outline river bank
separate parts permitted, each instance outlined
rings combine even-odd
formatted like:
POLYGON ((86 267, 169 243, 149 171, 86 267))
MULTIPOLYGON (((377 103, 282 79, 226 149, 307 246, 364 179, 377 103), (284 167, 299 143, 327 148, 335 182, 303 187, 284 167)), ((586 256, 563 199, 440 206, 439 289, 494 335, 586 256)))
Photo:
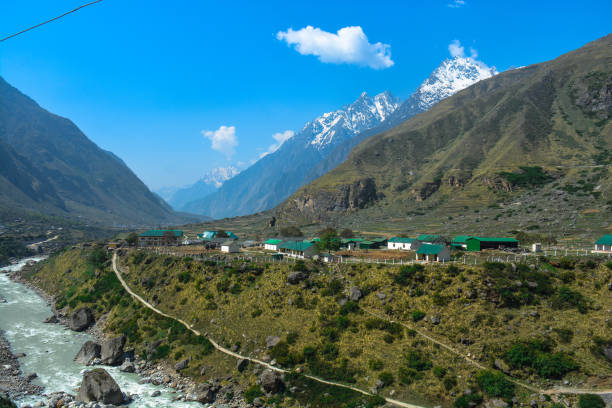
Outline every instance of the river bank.
MULTIPOLYGON (((51 406, 63 397, 66 403, 73 399, 65 395, 76 395, 84 371, 94 367, 87 367, 75 362, 74 357, 86 341, 104 341, 101 324, 87 332, 74 332, 65 327, 66 317, 56 311, 54 307, 53 298, 24 280, 18 272, 26 265, 28 260, 24 260, 16 264, 0 269, 0 294, 7 302, 0 304, 0 329, 4 330, 4 342, 0 342, 2 349, 2 368, 8 371, 2 373, 4 382, 0 388, 10 395, 10 399, 20 407, 35 406, 51 406), (24 374, 36 373, 29 382, 24 374), (53 319, 47 320, 51 316, 58 316, 57 321, 53 319), (57 322, 58 324, 44 322, 57 322)), ((122 372, 119 367, 98 366, 107 370, 119 385, 122 391, 133 400, 128 406, 141 407, 158 407, 162 406, 183 407, 194 407, 203 406, 199 402, 187 401, 189 396, 181 390, 189 390, 190 383, 171 374, 162 366, 153 366, 137 359, 134 363, 134 372, 122 372)), ((68 406, 77 406, 76 402, 68 406)), ((38 261, 39 257, 30 261, 38 261)))

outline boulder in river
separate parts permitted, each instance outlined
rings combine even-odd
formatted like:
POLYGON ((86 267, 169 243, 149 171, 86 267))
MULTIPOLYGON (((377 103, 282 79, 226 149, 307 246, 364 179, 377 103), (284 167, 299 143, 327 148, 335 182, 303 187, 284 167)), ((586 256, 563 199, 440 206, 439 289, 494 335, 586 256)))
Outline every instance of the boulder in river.
POLYGON ((83 345, 75 357, 75 361, 80 364, 89 365, 93 362, 93 360, 100 357, 101 349, 100 345, 92 341, 86 341, 83 345))
POLYGON ((72 315, 70 316, 68 324, 70 328, 75 331, 83 331, 92 325, 95 321, 94 315, 90 308, 85 307, 81 307, 74 311, 72 315))
POLYGON ((123 360, 124 351, 123 349, 126 342, 126 338, 125 335, 120 335, 120 336, 113 338, 102 343, 101 350, 101 363, 107 365, 120 365, 123 360))
POLYGON ((103 369, 98 368, 84 373, 82 382, 78 393, 77 400, 85 402, 101 402, 105 404, 119 405, 124 402, 124 396, 115 380, 103 369))

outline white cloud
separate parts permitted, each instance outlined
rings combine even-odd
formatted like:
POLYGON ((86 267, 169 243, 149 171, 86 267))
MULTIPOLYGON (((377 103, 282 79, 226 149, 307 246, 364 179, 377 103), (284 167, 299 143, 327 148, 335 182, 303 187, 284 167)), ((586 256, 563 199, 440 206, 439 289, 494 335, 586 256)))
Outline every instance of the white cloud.
POLYGON ((283 143, 294 136, 295 132, 291 130, 287 130, 283 132, 277 132, 271 136, 276 140, 276 143, 270 145, 266 151, 260 154, 259 158, 261 159, 269 154, 273 153, 281 147, 283 143))
POLYGON ((447 4, 448 7, 453 8, 459 8, 465 5, 466 5, 466 1, 462 0, 453 0, 451 3, 447 4))
POLYGON ((234 154, 235 148, 238 144, 238 142, 234 126, 220 126, 218 130, 213 131, 207 130, 202 131, 203 136, 211 140, 211 145, 212 149, 219 151, 225 154, 229 158, 234 154))
MULTIPOLYGON (((449 44, 448 49, 452 57, 457 57, 466 58, 465 49, 465 47, 461 45, 460 41, 455 39, 449 44)), ((483 62, 478 60, 478 51, 470 46, 470 56, 466 57, 472 60, 472 61, 483 69, 490 70, 493 72, 497 72, 495 67, 490 67, 483 62)))
POLYGON ((449 44, 448 49, 452 57, 465 57, 465 50, 464 48, 459 41, 460 40, 454 40, 449 44))
POLYGON ((322 63, 344 63, 365 66, 375 69, 382 69, 391 67, 395 64, 391 59, 390 45, 379 42, 371 44, 360 26, 350 26, 339 29, 336 33, 327 32, 318 28, 308 26, 296 31, 290 28, 284 32, 280 30, 277 34, 277 39, 286 41, 289 46, 293 45, 298 53, 305 55, 316 55, 322 63))

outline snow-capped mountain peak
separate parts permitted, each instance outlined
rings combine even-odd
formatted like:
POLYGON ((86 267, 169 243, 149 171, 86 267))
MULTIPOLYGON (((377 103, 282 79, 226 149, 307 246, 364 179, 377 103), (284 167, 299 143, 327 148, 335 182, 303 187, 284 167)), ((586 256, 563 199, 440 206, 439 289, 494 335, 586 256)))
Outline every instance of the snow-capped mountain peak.
POLYGON ((340 109, 335 111, 326 113, 312 121, 307 123, 301 132, 310 136, 307 143, 311 146, 319 150, 326 149, 365 130, 369 129, 379 124, 398 108, 400 103, 399 99, 393 96, 388 90, 373 97, 364 92, 351 104, 347 105, 340 109))
POLYGON ((421 107, 426 110, 441 100, 446 98, 459 91, 464 89, 481 80, 489 78, 497 74, 496 69, 487 67, 484 63, 475 60, 469 57, 464 57, 458 56, 444 61, 433 71, 429 78, 424 81, 419 87, 413 96, 419 97, 421 103, 421 107))
POLYGON ((226 167, 220 167, 214 168, 205 174, 202 179, 206 184, 213 185, 217 188, 221 187, 222 184, 236 175, 240 172, 236 167, 232 166, 226 167))

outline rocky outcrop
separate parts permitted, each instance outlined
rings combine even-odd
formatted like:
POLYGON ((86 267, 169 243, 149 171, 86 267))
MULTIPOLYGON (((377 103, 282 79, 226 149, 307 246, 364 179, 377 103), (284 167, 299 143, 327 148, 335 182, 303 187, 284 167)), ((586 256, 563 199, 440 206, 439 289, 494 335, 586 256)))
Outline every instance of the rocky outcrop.
POLYGON ((288 202, 285 210, 292 212, 297 212, 310 217, 317 219, 325 218, 330 213, 341 213, 361 209, 383 197, 378 194, 375 181, 371 178, 365 178, 350 184, 339 185, 332 191, 319 190, 316 194, 300 193, 288 202))
POLYGON ((122 335, 106 341, 102 343, 100 356, 101 360, 101 364, 110 365, 119 365, 123 362, 124 348, 126 341, 126 337, 122 335))
POLYGON ((357 287, 351 287, 349 294, 349 296, 350 300, 355 301, 359 301, 363 295, 362 296, 362 292, 361 288, 357 287))
POLYGON ((270 393, 276 393, 281 391, 284 389, 285 385, 279 373, 270 369, 265 369, 260 377, 260 383, 265 392, 270 393))
POLYGON ((411 190, 411 192, 415 197, 417 201, 424 201, 436 192, 437 192, 441 184, 441 180, 435 180, 437 181, 425 183, 418 187, 411 190))
POLYGON ((280 338, 277 336, 268 336, 266 339, 266 344, 267 348, 271 348, 275 346, 280 342, 280 338))
POLYGON ((587 114, 594 115, 599 119, 604 120, 612 116, 612 75, 602 72, 593 72, 580 80, 576 81, 573 86, 573 90, 576 104, 587 114))
POLYGON ((188 367, 190 360, 191 359, 187 358, 185 359, 184 359, 175 364, 175 367, 174 367, 176 371, 180 371, 183 370, 188 367))
POLYGON ((101 354, 101 346, 93 341, 86 341, 83 345, 75 357, 75 362, 85 365, 90 365, 95 358, 100 358, 101 354))
POLYGON ((101 402, 106 404, 121 405, 124 401, 124 397, 122 392, 115 380, 103 369, 98 368, 84 373, 82 382, 78 393, 77 400, 85 402, 101 402))
POLYGON ((87 307, 80 307, 73 312, 68 321, 68 325, 71 330, 78 331, 83 331, 92 325, 95 321, 94 315, 92 311, 87 307))
POLYGON ((301 282, 307 278, 307 274, 303 272, 299 271, 294 271, 289 273, 287 279, 288 283, 292 284, 293 285, 297 284, 301 282))

